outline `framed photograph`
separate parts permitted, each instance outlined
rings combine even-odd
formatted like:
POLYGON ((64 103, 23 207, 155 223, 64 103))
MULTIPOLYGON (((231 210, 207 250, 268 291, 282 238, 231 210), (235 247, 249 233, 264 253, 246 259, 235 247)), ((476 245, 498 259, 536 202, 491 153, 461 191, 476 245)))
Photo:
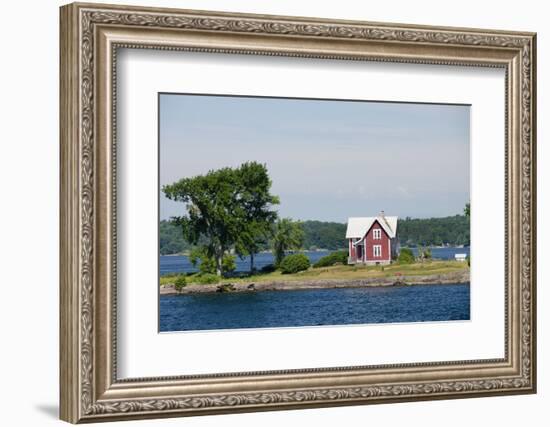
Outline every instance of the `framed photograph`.
POLYGON ((61 7, 61 209, 60 358, 61 418, 72 423, 514 394, 536 392, 536 257, 535 106, 536 36, 532 33, 88 4, 72 4, 61 7))

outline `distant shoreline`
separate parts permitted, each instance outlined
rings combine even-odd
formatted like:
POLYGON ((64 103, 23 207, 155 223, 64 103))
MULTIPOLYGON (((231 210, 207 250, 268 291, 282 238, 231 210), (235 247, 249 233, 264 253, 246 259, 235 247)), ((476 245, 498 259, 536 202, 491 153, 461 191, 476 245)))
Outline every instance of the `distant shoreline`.
MULTIPOLYGON (((310 253, 333 252, 341 250, 347 250, 346 246, 338 249, 327 249, 323 248, 311 249, 302 249, 293 251, 291 252, 298 253, 310 253)), ((455 245, 441 246, 434 245, 430 246, 426 246, 426 249, 469 249, 469 246, 459 245, 455 245)), ((158 256, 165 257, 184 256, 189 257, 190 250, 182 253, 160 254, 158 256)), ((416 249, 421 246, 416 245, 411 246, 402 246, 402 248, 416 249)), ((270 254, 273 252, 269 250, 259 251, 258 254, 270 254)))
MULTIPOLYGON (((298 253, 306 253, 310 252, 314 253, 323 252, 332 252, 342 250, 347 250, 347 248, 343 247, 342 248, 336 249, 325 249, 321 248, 315 249, 302 249, 293 251, 291 252, 298 253)), ((186 251, 182 253, 160 254, 160 256, 172 257, 173 256, 189 256, 190 251, 186 251)), ((260 251, 255 255, 260 254, 272 254, 272 250, 262 250, 264 251, 260 251)))
POLYGON ((227 292, 285 291, 292 290, 317 289, 351 288, 374 287, 407 286, 413 285, 454 284, 470 283, 470 278, 469 269, 464 270, 440 274, 422 275, 412 275, 396 277, 377 277, 354 279, 312 279, 301 281, 255 281, 234 283, 212 284, 205 285, 193 284, 188 285, 181 290, 181 292, 176 291, 173 285, 165 285, 160 287, 160 296, 208 293, 221 292, 220 288, 224 285, 227 292))

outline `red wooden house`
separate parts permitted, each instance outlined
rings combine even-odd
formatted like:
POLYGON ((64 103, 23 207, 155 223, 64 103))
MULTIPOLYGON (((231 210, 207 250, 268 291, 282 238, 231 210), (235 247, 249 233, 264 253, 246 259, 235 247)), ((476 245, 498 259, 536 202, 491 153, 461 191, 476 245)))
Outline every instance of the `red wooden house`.
POLYGON ((383 210, 377 217, 353 217, 348 219, 346 235, 346 239, 348 239, 349 253, 348 264, 365 264, 370 265, 385 264, 389 264, 394 256, 397 256, 399 249, 399 245, 397 237, 397 216, 385 216, 383 210))

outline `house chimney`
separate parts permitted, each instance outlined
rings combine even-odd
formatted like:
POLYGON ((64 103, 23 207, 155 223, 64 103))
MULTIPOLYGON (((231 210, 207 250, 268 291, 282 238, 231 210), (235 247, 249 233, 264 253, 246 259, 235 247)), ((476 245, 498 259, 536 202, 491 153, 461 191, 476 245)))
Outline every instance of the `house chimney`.
POLYGON ((380 213, 380 217, 384 218, 385 216, 384 210, 381 210, 380 213))

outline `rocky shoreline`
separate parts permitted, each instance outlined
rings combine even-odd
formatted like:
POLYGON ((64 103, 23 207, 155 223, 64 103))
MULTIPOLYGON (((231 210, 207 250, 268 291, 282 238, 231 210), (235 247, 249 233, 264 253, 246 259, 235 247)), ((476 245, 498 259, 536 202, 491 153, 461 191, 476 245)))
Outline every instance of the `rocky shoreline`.
POLYGON ((318 280, 312 279, 301 281, 277 281, 243 282, 205 285, 195 284, 188 285, 179 292, 175 289, 173 285, 165 285, 160 287, 160 295, 192 294, 203 293, 228 292, 247 292, 314 289, 344 288, 379 287, 398 286, 465 283, 469 283, 470 279, 469 269, 461 271, 442 274, 436 274, 420 276, 410 276, 367 278, 356 279, 352 280, 346 279, 328 279, 318 280))

